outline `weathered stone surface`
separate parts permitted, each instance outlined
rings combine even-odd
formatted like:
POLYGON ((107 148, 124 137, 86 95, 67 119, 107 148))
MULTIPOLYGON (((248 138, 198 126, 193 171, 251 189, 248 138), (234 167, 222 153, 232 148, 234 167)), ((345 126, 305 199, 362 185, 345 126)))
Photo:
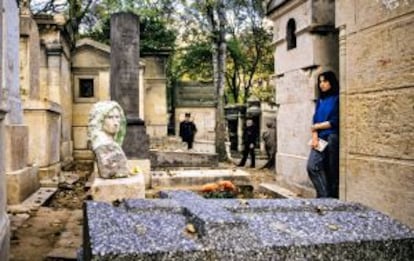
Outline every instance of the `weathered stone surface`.
POLYGON ((200 153, 196 152, 165 151, 151 150, 150 153, 151 166, 156 167, 210 167, 218 165, 218 159, 217 154, 200 153))
POLYGON ((5 126, 6 122, 10 124, 21 124, 23 119, 23 114, 21 108, 21 103, 19 95, 19 61, 18 57, 19 39, 18 2, 14 1, 0 1, 1 8, 0 17, 0 73, 0 152, 0 241, 0 260, 9 260, 10 236, 10 222, 6 210, 7 199, 6 188, 6 175, 5 171, 6 167, 5 156, 6 147, 5 140, 5 126))
POLYGON ((3 260, 8 260, 9 256, 10 238, 10 223, 8 218, 6 214, 2 213, 0 217, 0 259, 3 260))
POLYGON ((168 54, 155 54, 153 55, 145 55, 145 77, 144 81, 145 87, 145 99, 143 99, 144 117, 147 128, 147 133, 152 137, 160 137, 167 136, 167 126, 168 122, 167 107, 167 94, 166 83, 167 81, 165 71, 166 73, 166 66, 168 54))
POLYGON ((190 192, 182 191, 161 192, 162 200, 128 200, 115 207, 105 203, 89 201, 85 204, 84 243, 84 260, 104 259, 119 260, 137 259, 142 260, 164 259, 173 260, 306 260, 373 260, 406 259, 414 255, 414 231, 384 215, 358 204, 346 203, 334 199, 296 200, 229 200, 207 200, 190 192))
MULTIPOLYGON (((358 1, 354 2, 343 0, 339 1, 336 1, 336 27, 346 24, 349 33, 375 27, 382 24, 387 23, 398 17, 402 17, 408 14, 414 10, 414 6, 411 1, 401 0, 389 0, 367 1, 358 1), (369 16, 365 15, 369 13, 369 16)), ((410 37, 407 34, 406 37, 410 37)))
POLYGON ((146 128, 145 123, 141 120, 136 118, 132 119, 133 118, 127 119, 127 127, 124 144, 123 144, 122 148, 125 152, 126 156, 131 159, 149 159, 149 137, 146 132, 146 128))
MULTIPOLYGON (((311 134, 310 129, 315 105, 308 95, 308 97, 300 96, 296 92, 297 98, 295 99, 304 99, 301 101, 283 102, 278 110, 277 121, 278 126, 277 131, 277 141, 276 168, 278 175, 291 182, 295 182, 301 184, 310 184, 306 170, 306 164, 310 149, 308 143, 311 138, 311 134), (295 119, 292 121, 292 115, 295 115, 295 119)), ((291 91, 289 95, 295 96, 291 91)), ((287 85, 283 87, 288 87, 287 85)))
POLYGON ((37 25, 35 21, 29 16, 21 16, 20 19, 20 51, 19 49, 20 75, 21 97, 24 99, 28 97, 32 99, 39 99, 39 77, 40 61, 39 63, 40 55, 40 46, 39 33, 37 25))
POLYGON ((144 175, 145 184, 145 188, 149 189, 150 188, 152 187, 151 165, 151 163, 149 159, 134 159, 132 160, 128 160, 128 164, 129 170, 133 170, 137 167, 140 172, 140 173, 144 175))
MULTIPOLYGON (((6 210, 5 212, 7 202, 6 185, 5 162, 4 158, 4 154, 1 154, 0 157, 0 260, 8 260, 9 253, 10 231, 10 224, 6 210)), ((5 112, 2 107, 3 103, 4 102, 0 101, 0 150, 4 152, 4 122, 5 112)), ((0 25, 2 25, 2 17, 2 13, 0 13, 0 25)), ((0 98, 2 98, 3 89, 0 89, 0 98)), ((2 56, 0 51, 0 53, 0 59, 2 56)), ((2 66, 0 63, 0 67, 2 66)))
POLYGON ((44 180, 48 180, 55 179, 57 183, 57 179, 59 172, 60 174, 61 169, 61 165, 60 163, 57 163, 46 166, 40 167, 39 168, 38 173, 38 177, 40 181, 44 180))
POLYGON ((376 209, 387 213, 411 226, 414 226, 413 214, 411 210, 414 199, 412 175, 414 171, 413 128, 413 86, 414 46, 411 44, 414 40, 413 12, 414 4, 410 1, 395 0, 365 1, 352 2, 343 0, 336 2, 336 26, 340 28, 341 90, 341 168, 341 197, 364 203, 376 209))
POLYGON ((154 172, 152 174, 152 187, 165 187, 188 186, 199 186, 203 185, 207 183, 211 183, 216 182, 222 180, 229 180, 234 184, 239 186, 242 185, 251 185, 250 174, 242 170, 238 169, 231 170, 225 169, 220 169, 210 170, 204 169, 202 170, 195 170, 173 171, 164 172, 160 171, 154 172))
POLYGON ((7 172, 7 204, 19 204, 38 189, 40 185, 37 174, 38 174, 38 167, 27 167, 11 172, 7 172))
POLYGON ((139 96, 138 84, 139 82, 139 33, 139 17, 131 13, 118 13, 111 16, 111 71, 110 80, 111 98, 120 104, 128 118, 133 116, 138 117, 139 113, 139 96))
POLYGON ((396 161, 385 161, 380 158, 355 155, 348 156, 348 167, 346 177, 342 177, 347 180, 345 188, 347 200, 360 202, 382 211, 411 226, 414 224, 414 193, 412 189, 414 186, 414 181, 412 177, 414 170, 414 164, 408 162, 396 161), (394 171, 390 172, 391 168, 394 171))
POLYGON ((111 64, 110 87, 111 98, 119 103, 125 112, 127 120, 127 131, 123 148, 127 157, 132 158, 148 158, 149 142, 149 138, 146 132, 145 123, 139 118, 142 113, 140 111, 140 102, 139 77, 140 66, 139 62, 140 58, 139 53, 139 17, 131 13, 118 13, 111 16, 111 64))
POLYGON ((60 158, 60 131, 61 127, 59 117, 60 119, 60 112, 52 110, 48 110, 46 109, 32 110, 25 110, 25 120, 29 129, 29 147, 34 149, 29 149, 29 162, 37 164, 40 167, 45 167, 58 162, 60 158))
POLYGON ((5 137, 6 145, 5 155, 7 155, 6 162, 6 171, 12 171, 19 170, 27 166, 28 160, 28 127, 24 125, 8 125, 5 129, 6 133, 5 137))
MULTIPOLYGON (((334 27, 334 15, 333 10, 335 6, 333 1, 291 1, 280 8, 275 12, 269 15, 269 18, 273 20, 274 35, 273 39, 278 51, 275 52, 275 71, 276 75, 281 75, 285 73, 294 71, 300 68, 307 68, 321 65, 330 67, 335 70, 337 69, 337 60, 331 58, 336 56, 337 47, 335 50, 336 37, 335 34, 328 33, 324 33, 323 36, 314 33, 311 31, 319 31, 318 26, 328 32, 332 31, 334 27), (286 33, 288 21, 293 18, 296 25, 297 46, 293 49, 287 50, 286 33), (320 47, 326 47, 321 50, 320 47)), ((289 84, 294 85, 295 81, 289 84)))
POLYGON ((182 107, 177 107, 175 110, 175 121, 176 125, 175 127, 177 135, 179 132, 179 124, 184 118, 185 113, 191 112, 191 117, 197 128, 197 132, 195 136, 195 140, 210 140, 210 141, 215 139, 215 107, 213 106, 202 107, 200 106, 182 107))
POLYGON ((353 66, 347 67, 347 85, 346 87, 348 94, 372 91, 383 91, 391 89, 400 88, 403 86, 410 86, 414 79, 412 72, 413 64, 412 58, 414 55, 414 46, 410 43, 414 41, 414 22, 411 14, 403 16, 398 20, 382 25, 380 24, 372 28, 353 34, 347 31, 346 42, 347 50, 346 63, 353 66))
POLYGON ((130 176, 126 178, 108 179, 104 179, 97 177, 95 177, 90 189, 92 197, 95 201, 99 201, 112 202, 116 200, 119 200, 135 198, 145 198, 145 182, 143 174, 138 174, 134 176, 130 176))
POLYGON ((127 177, 130 172, 127 165, 127 159, 125 155, 120 146, 115 143, 109 144, 99 146, 95 151, 96 158, 100 177, 105 178, 114 178, 127 177))
POLYGON ((89 150, 75 150, 74 152, 74 156, 75 160, 94 160, 95 157, 93 151, 89 150))
POLYGON ((4 84, 2 88, 6 89, 7 95, 5 96, 8 107, 7 122, 9 124, 23 124, 23 117, 22 104, 20 96, 19 69, 19 9, 15 2, 11 1, 2 1, 2 7, 4 11, 2 16, 4 21, 7 21, 7 24, 3 26, 1 38, 3 42, 2 46, 3 56, 2 56, 4 60, 2 68, 3 80, 2 84, 4 84))
POLYGON ((102 178, 120 178, 127 177, 130 173, 127 163, 127 159, 124 152, 121 147, 126 133, 126 120, 122 109, 118 103, 114 101, 102 101, 94 104, 89 114, 88 131, 88 137, 96 158, 99 176, 102 178))
POLYGON ((348 149, 349 153, 368 155, 373 155, 383 157, 396 158, 410 160, 414 160, 414 115, 412 105, 414 102, 414 93, 410 87, 397 90, 350 95, 348 100, 352 105, 347 111, 347 130, 350 137, 348 145, 348 149))
POLYGON ((73 126, 78 127, 82 127, 87 126, 88 122, 89 113, 92 107, 93 103, 76 103, 74 104, 73 113, 73 126))

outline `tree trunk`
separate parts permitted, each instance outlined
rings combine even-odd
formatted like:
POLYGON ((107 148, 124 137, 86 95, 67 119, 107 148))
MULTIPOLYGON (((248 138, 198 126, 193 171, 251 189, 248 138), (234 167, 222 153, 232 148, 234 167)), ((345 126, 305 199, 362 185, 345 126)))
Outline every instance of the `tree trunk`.
POLYGON ((214 78, 214 82, 216 89, 217 100, 216 111, 216 123, 215 130, 216 134, 215 143, 216 147, 216 151, 218 155, 219 161, 223 161, 227 160, 227 156, 226 152, 225 143, 227 134, 224 113, 224 89, 225 83, 226 61, 226 48, 225 31, 226 21, 225 14, 224 5, 220 0, 217 6, 218 28, 218 34, 213 42, 213 60, 214 78))
POLYGON ((225 61, 226 43, 222 42, 220 45, 215 47, 216 51, 215 60, 216 67, 215 74, 215 81, 217 93, 216 121, 216 141, 215 139, 216 147, 216 151, 218 155, 220 161, 226 161, 227 157, 225 145, 227 130, 226 132, 226 127, 224 113, 224 98, 225 65, 225 61))

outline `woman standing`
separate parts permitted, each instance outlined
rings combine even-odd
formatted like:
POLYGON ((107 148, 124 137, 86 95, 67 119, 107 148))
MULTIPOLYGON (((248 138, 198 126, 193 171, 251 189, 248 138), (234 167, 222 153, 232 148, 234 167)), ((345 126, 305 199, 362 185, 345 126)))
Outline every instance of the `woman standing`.
POLYGON ((320 74, 318 77, 318 83, 319 97, 317 101, 311 129, 312 135, 311 150, 307 165, 308 174, 316 190, 318 198, 329 197, 338 198, 339 194, 339 105, 339 85, 336 77, 333 72, 329 71, 320 74), (327 145, 324 149, 322 145, 327 142, 327 145))

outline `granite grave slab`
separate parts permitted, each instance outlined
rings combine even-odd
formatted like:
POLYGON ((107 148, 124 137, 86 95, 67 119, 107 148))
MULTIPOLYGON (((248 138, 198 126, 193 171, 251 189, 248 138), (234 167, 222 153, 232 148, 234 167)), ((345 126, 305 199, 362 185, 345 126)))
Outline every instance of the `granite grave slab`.
POLYGON ((83 252, 85 260, 408 260, 414 256, 414 230, 381 213, 359 204, 345 202, 334 199, 251 199, 247 200, 229 199, 205 199, 194 193, 186 191, 165 191, 160 193, 161 199, 131 199, 121 202, 115 206, 107 203, 90 201, 86 202, 84 212, 85 217, 84 230, 84 248, 83 252))

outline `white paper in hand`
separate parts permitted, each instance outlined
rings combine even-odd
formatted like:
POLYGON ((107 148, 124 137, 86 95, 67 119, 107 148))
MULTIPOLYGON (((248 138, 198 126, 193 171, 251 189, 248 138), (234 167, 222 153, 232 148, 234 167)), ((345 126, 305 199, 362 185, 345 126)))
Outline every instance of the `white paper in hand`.
MULTIPOLYGON (((323 152, 327 146, 328 144, 328 142, 320 138, 319 137, 318 147, 314 148, 316 150, 320 152, 323 152)), ((311 146, 312 144, 312 140, 310 140, 308 144, 309 145, 311 146)))

